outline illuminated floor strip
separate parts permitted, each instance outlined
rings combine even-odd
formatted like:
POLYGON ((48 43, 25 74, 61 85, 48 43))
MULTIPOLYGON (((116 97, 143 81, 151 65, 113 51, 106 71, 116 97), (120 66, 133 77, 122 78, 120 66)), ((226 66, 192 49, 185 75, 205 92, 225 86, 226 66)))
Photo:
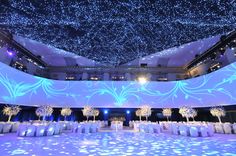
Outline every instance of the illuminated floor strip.
POLYGON ((216 134, 215 136, 203 138, 199 137, 196 138, 179 136, 167 134, 147 134, 143 133, 121 132, 98 132, 100 133, 86 134, 75 134, 71 133, 63 134, 58 136, 46 137, 23 137, 25 138, 18 137, 14 134, 0 134, 0 146, 1 156, 12 155, 30 155, 34 156, 53 155, 59 156, 62 155, 106 155, 189 155, 236 155, 236 135, 230 135, 216 134))

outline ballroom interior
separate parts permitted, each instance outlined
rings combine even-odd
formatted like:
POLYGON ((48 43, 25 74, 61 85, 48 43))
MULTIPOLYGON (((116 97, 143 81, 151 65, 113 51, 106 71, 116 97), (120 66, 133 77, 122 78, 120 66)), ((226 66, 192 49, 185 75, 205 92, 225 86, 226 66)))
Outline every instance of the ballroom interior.
POLYGON ((164 155, 192 155, 197 156, 219 155, 232 156, 236 154, 236 2, 232 0, 193 1, 163 0, 157 1, 153 0, 101 1, 94 0, 74 1, 61 0, 25 1, 3 0, 0 4, 0 151, 2 156, 54 156, 69 155, 73 156, 122 155, 164 155))

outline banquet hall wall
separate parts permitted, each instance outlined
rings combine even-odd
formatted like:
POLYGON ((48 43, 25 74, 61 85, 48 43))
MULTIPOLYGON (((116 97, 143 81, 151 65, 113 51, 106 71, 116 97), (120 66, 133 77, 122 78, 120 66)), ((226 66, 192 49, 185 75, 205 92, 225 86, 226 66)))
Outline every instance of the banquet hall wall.
MULTIPOLYGON (((124 123, 126 126, 130 120, 140 120, 138 119, 140 118, 135 115, 135 110, 136 112, 137 108, 98 108, 100 112, 98 117, 96 117, 96 120, 108 120, 115 115, 116 116, 121 116, 125 117, 126 121, 124 123), (107 110, 107 114, 103 113, 107 110)), ((17 115, 12 117, 12 121, 21 121, 38 120, 38 118, 35 113, 36 107, 25 106, 21 106, 22 110, 17 115)), ((194 119, 197 121, 205 121, 218 122, 217 117, 213 117, 210 113, 209 111, 210 107, 205 107, 203 108, 197 108, 198 114, 196 118, 194 119)), ((224 106, 224 107, 226 111, 226 116, 222 118, 222 122, 230 122, 232 123, 236 121, 236 105, 232 105, 230 106, 224 106)), ((73 111, 71 115, 67 117, 67 120, 72 121, 83 121, 87 118, 83 116, 82 111, 83 108, 72 108, 72 112, 73 111)), ((157 109, 153 108, 152 111, 152 115, 148 118, 149 120, 154 122, 159 121, 166 121, 166 119, 162 114, 162 109, 157 109)), ((53 115, 49 117, 46 118, 47 120, 51 120, 55 121, 64 120, 64 117, 60 115, 60 112, 61 108, 54 108, 53 115)), ((178 109, 174 108, 173 111, 171 118, 172 121, 185 121, 186 119, 181 116, 178 112, 178 109)), ((5 105, 4 104, 0 104, 0 121, 7 121, 7 116, 3 115, 2 111, 5 105)), ((93 120, 93 117, 90 117, 89 120, 93 120)), ((144 116, 141 120, 145 120, 144 116)))

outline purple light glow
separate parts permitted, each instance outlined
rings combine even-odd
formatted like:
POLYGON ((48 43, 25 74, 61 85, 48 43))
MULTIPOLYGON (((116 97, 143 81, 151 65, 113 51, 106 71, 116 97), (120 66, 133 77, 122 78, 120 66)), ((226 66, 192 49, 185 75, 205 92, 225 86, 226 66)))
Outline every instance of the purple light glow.
POLYGON ((8 50, 7 49, 7 53, 9 56, 13 56, 13 52, 8 50))

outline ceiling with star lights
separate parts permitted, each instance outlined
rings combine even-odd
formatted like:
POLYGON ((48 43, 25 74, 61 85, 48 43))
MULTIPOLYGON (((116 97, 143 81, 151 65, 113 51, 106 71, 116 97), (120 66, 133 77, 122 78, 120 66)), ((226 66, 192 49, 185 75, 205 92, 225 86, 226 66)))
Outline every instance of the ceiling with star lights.
POLYGON ((0 29, 8 30, 12 33, 16 35, 32 39, 68 51, 70 51, 81 56, 86 57, 95 61, 112 65, 118 65, 126 63, 132 60, 158 52, 162 50, 205 38, 226 33, 233 30, 236 26, 236 4, 235 0, 200 0, 196 1, 180 0, 161 0, 157 1, 153 0, 145 1, 138 0, 118 1, 110 1, 106 0, 98 1, 79 1, 79 2, 63 0, 59 2, 55 0, 47 1, 48 0, 36 1, 25 1, 3 0, 0 5, 0 29))

